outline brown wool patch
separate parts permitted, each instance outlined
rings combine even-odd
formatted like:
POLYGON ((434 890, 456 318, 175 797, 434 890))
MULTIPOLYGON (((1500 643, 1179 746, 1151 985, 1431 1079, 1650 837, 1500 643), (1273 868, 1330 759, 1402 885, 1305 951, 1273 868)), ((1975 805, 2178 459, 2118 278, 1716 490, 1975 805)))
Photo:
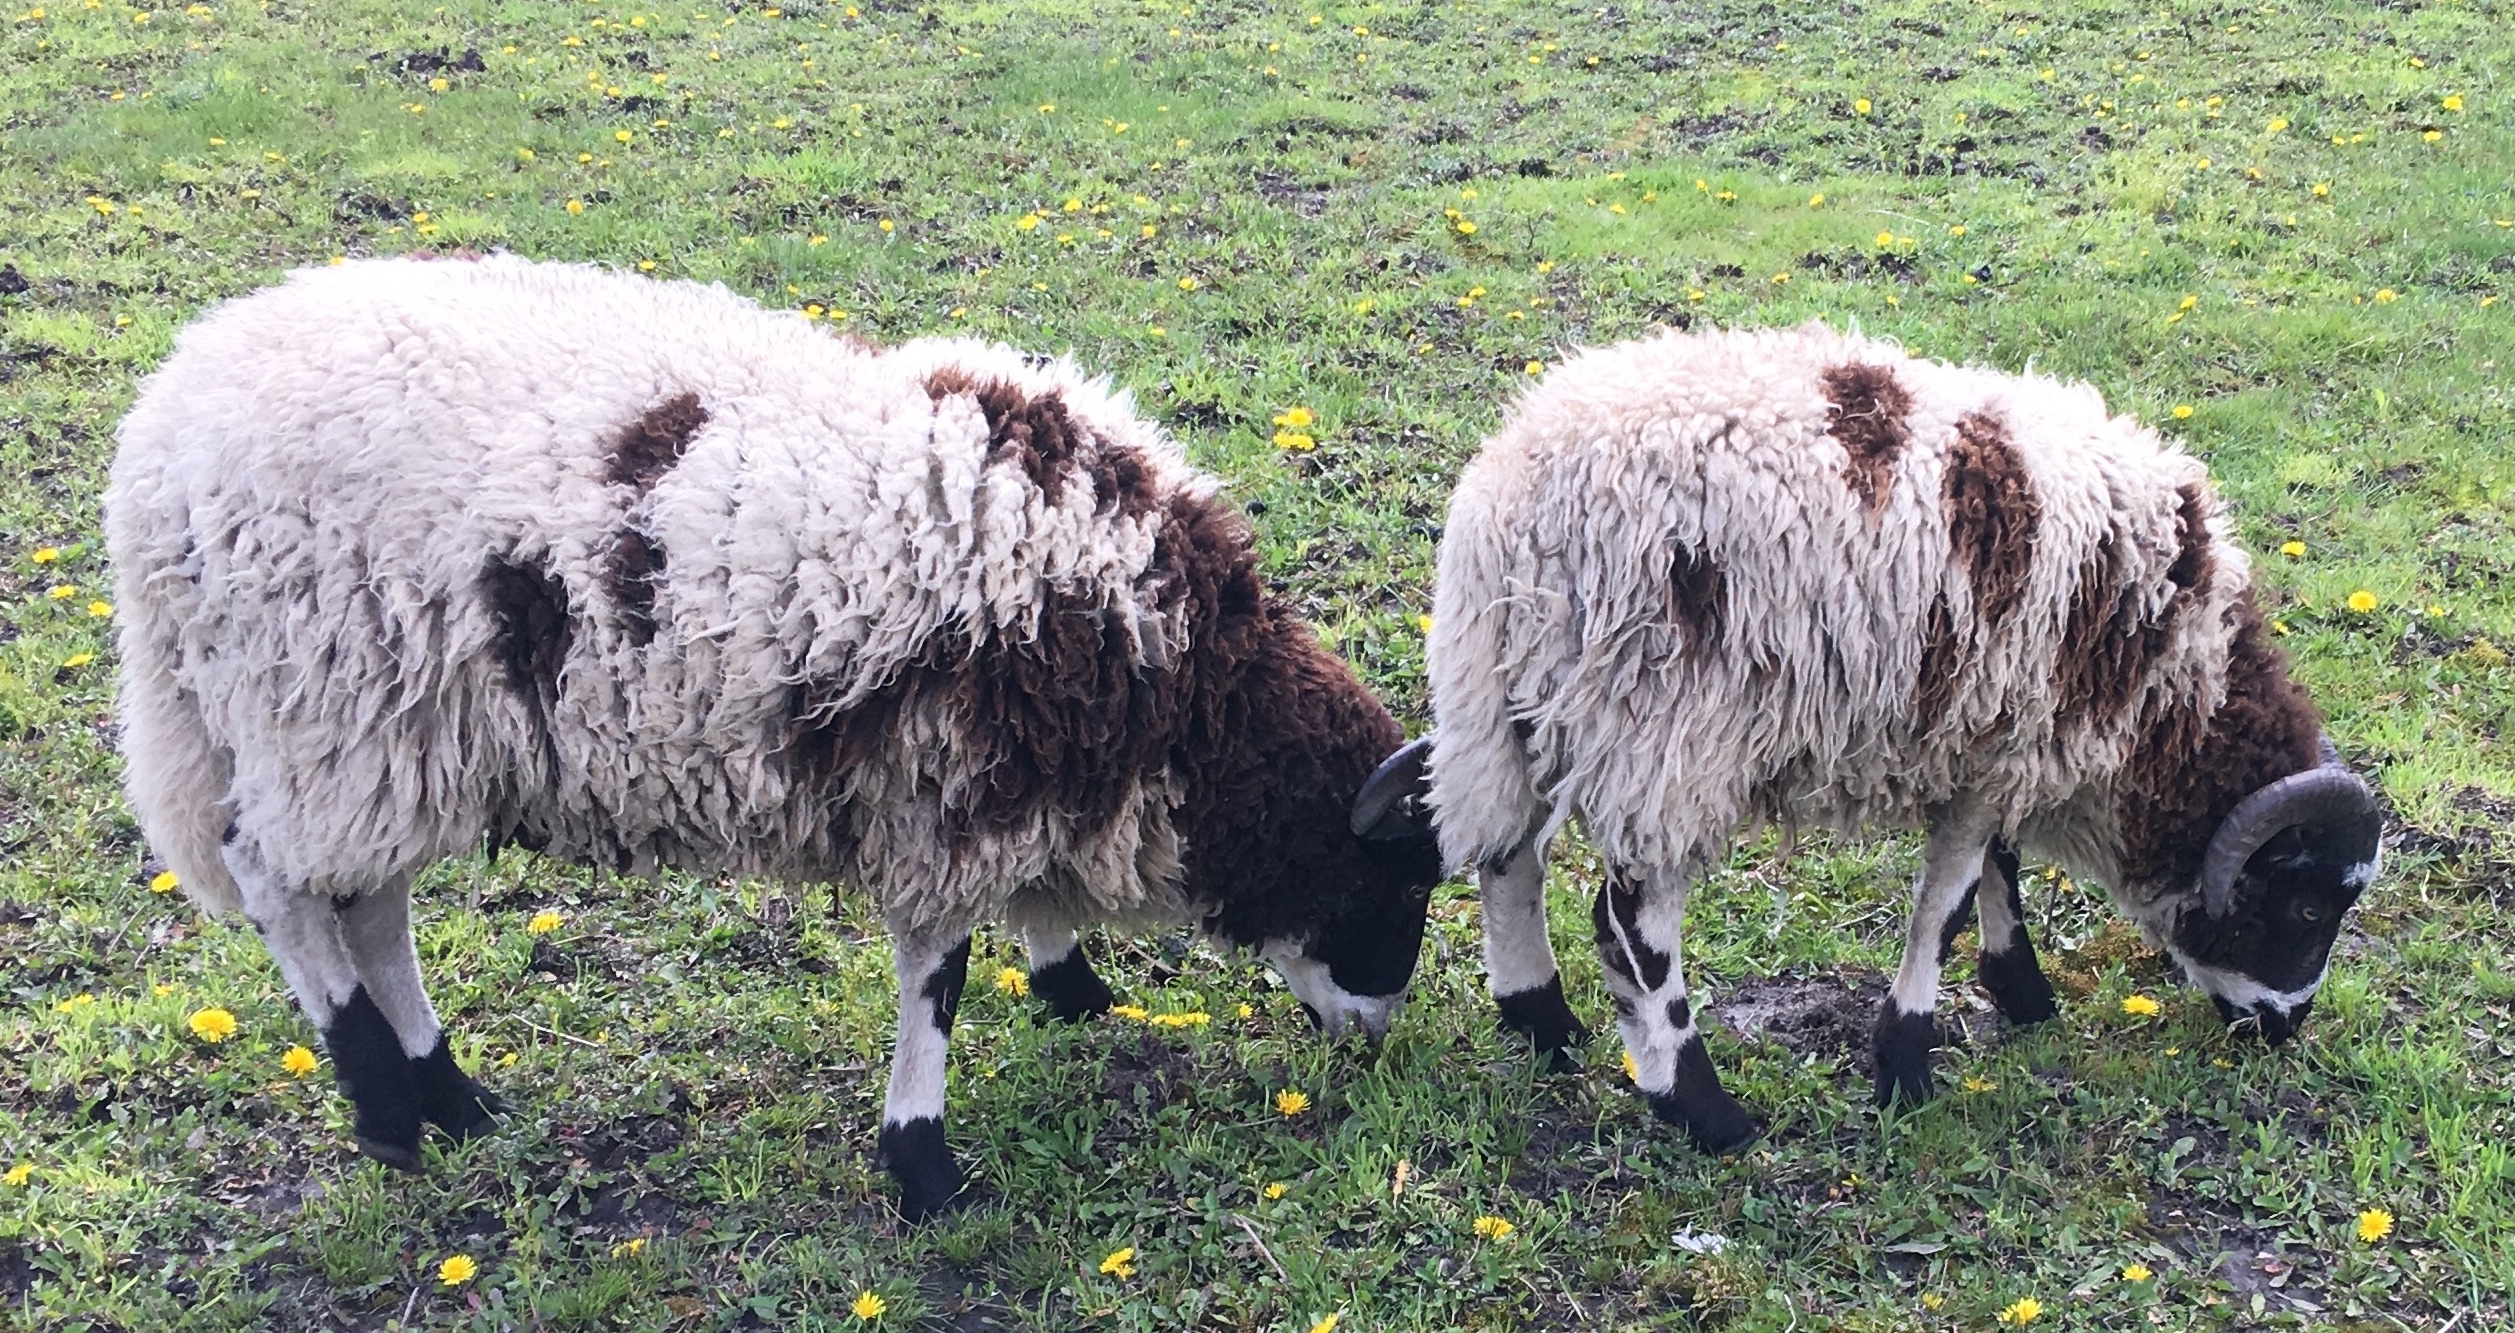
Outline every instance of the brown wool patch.
POLYGON ((551 721, 559 695, 559 678, 571 646, 573 630, 565 586, 549 568, 523 565, 504 557, 492 557, 480 577, 480 591, 499 627, 491 649, 502 667, 510 689, 524 701, 548 762, 555 771, 557 756, 551 721))
POLYGON ((683 392, 658 403, 621 428, 608 445, 605 456, 605 480, 611 484, 632 486, 642 491, 652 488, 681 458, 693 436, 711 419, 696 393, 683 392))
POLYGON ((642 647, 651 643, 657 630, 654 615, 655 588, 666 570, 666 552, 645 533, 632 526, 616 534, 604 566, 604 588, 619 611, 631 642, 642 647))
POLYGON ((2023 601, 2043 511, 2023 461, 2011 441, 2005 421, 1996 414, 1977 411, 1960 418, 1944 464, 1942 497, 1953 558, 1966 570, 1984 627, 1995 630, 2023 601))
POLYGON ((1726 575, 1721 566, 1694 549, 1681 545, 1673 548, 1670 587, 1670 608, 1673 619, 1687 629, 1694 648, 1700 652, 1719 645, 1725 625, 1726 575))
POLYGON ((2226 669, 2227 697, 2215 714, 2203 718, 2190 700, 2172 704, 2141 729, 2139 741, 2127 761, 2118 815, 2124 843, 2122 874, 2128 883, 2183 885, 2197 874, 2215 830, 2243 798, 2275 780, 2311 768, 2320 761, 2321 714, 2288 673, 2287 656, 2271 643, 2249 589, 2226 613, 2236 628, 2226 669))
POLYGON ((2210 506, 2206 489, 2198 483, 2187 483, 2178 489, 2177 535, 2178 545, 2177 557, 2166 576, 2180 589, 2188 593, 2205 585, 2214 569, 2215 559, 2208 522, 2210 506))
POLYGON ((1955 632, 1952 611, 1944 593, 1934 598, 1928 618, 1919 669, 1915 682, 1913 705, 1918 732, 1927 733, 1935 729, 1954 701, 1964 654, 1955 632))
POLYGON ((1091 481, 1096 513, 1114 509, 1132 518, 1155 510, 1161 501, 1152 470, 1138 449, 1105 446, 1083 424, 1073 419, 1059 393, 1030 396, 1016 385, 996 380, 982 380, 955 366, 930 373, 925 383, 932 401, 963 395, 974 395, 990 430, 988 460, 1013 459, 1050 505, 1062 503, 1069 470, 1080 469, 1091 481))
POLYGON ((1906 418, 1912 399, 1887 366, 1847 363, 1824 369, 1818 379, 1829 404, 1827 434, 1846 449, 1845 480, 1872 515, 1882 508, 1892 488, 1894 460, 1910 440, 1906 418))
POLYGON ((2064 727, 2118 714, 2137 697, 2151 662, 2166 646, 2168 620, 2144 621, 2139 614, 2140 599, 2121 582, 2114 558, 2114 542, 2108 534, 2082 568, 2080 582, 2071 603, 2061 639, 2061 657, 2055 672, 2056 721, 2064 727))

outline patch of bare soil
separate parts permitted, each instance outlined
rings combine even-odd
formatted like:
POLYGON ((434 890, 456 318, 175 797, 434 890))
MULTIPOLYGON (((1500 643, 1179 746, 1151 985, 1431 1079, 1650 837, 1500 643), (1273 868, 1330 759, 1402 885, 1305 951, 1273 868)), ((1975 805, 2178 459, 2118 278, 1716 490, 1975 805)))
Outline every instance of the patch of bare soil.
POLYGON ((1798 1055, 1848 1057, 1866 1067, 1872 1029, 1887 990, 1884 978, 1875 974, 1826 974, 1807 978, 1748 978, 1721 992, 1709 1012, 1740 1039, 1776 1043, 1798 1055))

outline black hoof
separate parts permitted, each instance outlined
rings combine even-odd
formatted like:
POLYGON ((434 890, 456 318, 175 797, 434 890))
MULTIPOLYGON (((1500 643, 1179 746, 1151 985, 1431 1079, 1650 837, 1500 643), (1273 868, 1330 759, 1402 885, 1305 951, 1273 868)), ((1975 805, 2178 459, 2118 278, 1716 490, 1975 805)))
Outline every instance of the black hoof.
POLYGON ((940 1119, 923 1117, 898 1125, 884 1125, 878 1141, 878 1155, 900 1187, 899 1211, 904 1219, 913 1223, 922 1222, 949 1210, 962 1193, 964 1179, 945 1145, 940 1119))
POLYGON ((387 1142, 359 1134, 354 1137, 354 1143, 361 1154, 396 1170, 416 1174, 425 1171, 416 1136, 407 1144, 387 1142))
POLYGON ((1891 1002, 1881 1015, 1872 1043, 1876 1066, 1874 1101, 1880 1108, 1896 1102, 1917 1106, 1930 1100, 1934 1093, 1931 1071, 1931 1052, 1938 1044, 1938 1033, 1931 1013, 1903 1013, 1893 1008, 1891 1002))
POLYGON ((1591 1034, 1568 1007, 1558 976, 1535 988, 1496 997, 1500 1028, 1524 1036, 1530 1040, 1538 1066, 1547 1073, 1561 1074, 1576 1072, 1579 1065, 1574 1053, 1586 1047, 1591 1034))
POLYGON ((1744 1105, 1721 1089, 1683 1099, 1671 1094, 1654 1095, 1649 1099, 1654 1115, 1662 1122, 1683 1127, 1695 1149, 1714 1156, 1733 1154, 1760 1139, 1762 1131, 1744 1105))
POLYGON ((2029 949, 2016 949, 2004 954, 1983 953, 1978 960, 1978 980, 1989 994, 2002 1018, 2014 1026, 2025 1026, 2047 1021, 2058 1015, 2057 996, 2029 949))
POLYGON ((1045 1003, 1052 1017, 1060 1021, 1077 1022, 1108 1012, 1114 1002, 1114 994, 1092 968, 1079 945, 1063 957, 1030 973, 1029 982, 1032 993, 1045 1003))
POLYGON ((496 1118, 510 1109, 505 1101, 463 1073, 452 1057, 443 1033, 429 1055, 413 1062, 412 1068, 421 1115, 459 1142, 496 1128, 496 1118))

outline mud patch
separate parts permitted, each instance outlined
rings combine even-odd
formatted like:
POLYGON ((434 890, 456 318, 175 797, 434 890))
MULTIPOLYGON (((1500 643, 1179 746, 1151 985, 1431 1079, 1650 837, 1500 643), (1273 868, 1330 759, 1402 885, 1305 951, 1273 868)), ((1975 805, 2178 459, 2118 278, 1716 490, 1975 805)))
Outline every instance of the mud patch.
POLYGON ((1801 1056, 1848 1057, 1866 1067, 1871 1033, 1888 990, 1884 977, 1872 973, 1798 978, 1760 978, 1743 980, 1721 992, 1708 1012, 1740 1039, 1775 1043, 1801 1056))

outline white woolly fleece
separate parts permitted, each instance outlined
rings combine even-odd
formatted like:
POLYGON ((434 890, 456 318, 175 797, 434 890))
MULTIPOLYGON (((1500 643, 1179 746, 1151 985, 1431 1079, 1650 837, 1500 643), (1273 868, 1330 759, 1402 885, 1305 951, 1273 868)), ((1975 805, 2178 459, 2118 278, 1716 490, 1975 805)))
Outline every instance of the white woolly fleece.
POLYGON ((1737 826, 1752 817, 1840 826, 1919 823, 1927 808, 1967 792, 2008 831, 2108 882, 2118 855, 2110 792, 2151 694, 2218 702, 2231 630, 2223 613, 2248 587, 2248 563, 2210 512, 2211 571, 2122 711, 2057 729, 2054 675, 2074 592, 2106 537, 2117 587, 2145 590, 2153 611, 2178 548, 2178 487, 2206 486, 2204 466, 2128 418, 2109 415, 2092 387, 1916 359, 1890 344, 1808 324, 1793 329, 1670 334, 1575 356, 1528 393, 1460 479, 1441 550, 1428 665, 1437 729, 1429 798, 1452 866, 1500 854, 1576 815, 1612 864, 1679 867, 1717 857, 1737 826), (1995 412, 2043 507, 2020 605, 1992 632, 1951 545, 1941 482, 1960 417, 1995 412), (1847 448, 1831 435, 1822 372, 1852 362, 1887 368, 1911 400, 1882 508, 1873 513, 1846 480, 1847 448), (1717 648, 1694 652, 1671 588, 1679 547, 1715 564, 1725 577, 1717 648), (1932 605, 1943 594, 1965 662, 1944 715, 1926 727, 1914 704, 1932 605))
POLYGON ((1094 514, 1091 487, 1076 483, 1054 505, 1015 461, 989 458, 989 424, 967 394, 934 400, 922 381, 940 367, 1055 395, 1101 440, 1141 450, 1161 493, 1213 488, 1120 391, 1072 366, 969 340, 924 341, 883 352, 708 287, 500 257, 468 262, 379 261, 305 270, 191 324, 124 423, 105 508, 121 613, 122 713, 130 799, 152 844, 206 907, 240 903, 221 856, 222 835, 249 840, 276 877, 309 893, 356 893, 468 848, 521 814, 561 853, 653 866, 843 878, 875 892, 898 930, 1000 917, 1026 883, 1038 914, 1077 921, 1172 914, 1177 865, 1166 790, 1143 790, 1107 828, 1083 834, 1050 810, 946 847, 934 798, 983 778, 937 709, 911 704, 843 791, 799 780, 783 761, 796 685, 810 678, 826 712, 863 700, 956 630, 1027 639, 1050 586, 1107 608, 1154 659, 1185 646, 1136 583, 1152 558, 1158 515, 1094 514), (550 572, 564 587, 571 624, 549 747, 498 657, 500 624, 480 585, 492 559, 550 572), (605 448, 644 413, 689 392, 708 417, 651 491, 606 479, 605 448), (632 518, 670 557, 654 595, 655 651, 636 646, 606 570, 616 536, 632 518))

